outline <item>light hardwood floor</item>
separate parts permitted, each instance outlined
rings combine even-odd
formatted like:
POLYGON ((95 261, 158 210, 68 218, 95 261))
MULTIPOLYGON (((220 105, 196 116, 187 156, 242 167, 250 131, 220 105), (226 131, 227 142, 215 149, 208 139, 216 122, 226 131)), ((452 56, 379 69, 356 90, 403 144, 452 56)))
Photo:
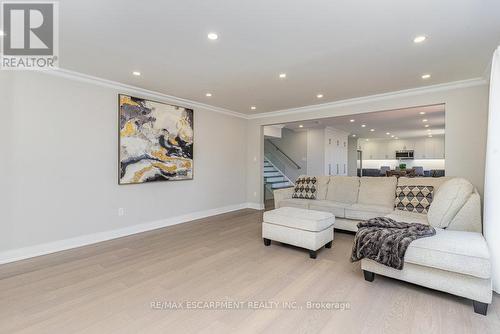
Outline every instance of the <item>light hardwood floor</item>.
POLYGON ((333 248, 320 250, 317 260, 309 259, 307 251, 274 243, 269 248, 263 245, 260 232, 262 212, 251 210, 235 212, 72 250, 0 266, 0 333, 260 333, 467 333, 500 333, 500 298, 496 294, 486 317, 473 313, 471 301, 380 276, 371 283, 364 281, 359 263, 350 263, 349 258, 353 235, 336 232, 333 248), (290 302, 303 309, 178 310, 159 310, 151 308, 151 302, 156 301, 263 301, 290 302), (350 310, 307 310, 307 301, 350 303, 350 310))

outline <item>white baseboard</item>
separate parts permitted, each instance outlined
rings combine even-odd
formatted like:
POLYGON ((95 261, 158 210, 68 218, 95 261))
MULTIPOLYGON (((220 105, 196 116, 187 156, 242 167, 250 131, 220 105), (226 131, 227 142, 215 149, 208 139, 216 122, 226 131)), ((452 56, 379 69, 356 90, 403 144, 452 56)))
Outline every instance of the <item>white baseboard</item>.
POLYGON ((119 229, 80 236, 37 245, 0 252, 0 264, 8 263, 65 250, 79 247, 126 236, 170 226, 216 215, 247 208, 260 210, 263 209, 263 205, 258 203, 241 203, 212 209, 195 212, 183 215, 155 221, 134 225, 119 229))

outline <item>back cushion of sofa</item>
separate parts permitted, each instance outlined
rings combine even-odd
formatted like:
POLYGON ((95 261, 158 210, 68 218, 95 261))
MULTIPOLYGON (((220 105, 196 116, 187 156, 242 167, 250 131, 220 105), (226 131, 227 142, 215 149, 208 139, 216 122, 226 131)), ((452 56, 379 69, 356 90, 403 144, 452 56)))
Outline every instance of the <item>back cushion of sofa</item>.
POLYGON ((360 181, 360 185, 358 199, 358 204, 379 205, 388 208, 394 208, 395 193, 396 189, 397 179, 396 177, 361 177, 360 181))
POLYGON ((437 193, 440 186, 447 181, 451 179, 450 177, 435 177, 437 178, 429 177, 411 177, 413 178, 405 177, 399 177, 397 185, 400 186, 432 186, 434 190, 434 195, 437 193))
POLYGON ((316 199, 319 200, 325 200, 326 198, 327 190, 330 179, 330 177, 328 176, 316 176, 317 182, 317 188, 316 199))
POLYGON ((328 190, 326 194, 326 200, 344 203, 355 203, 357 202, 359 186, 359 178, 350 176, 332 176, 328 185, 328 190))
POLYGON ((428 221, 431 226, 442 228, 446 228, 470 197, 474 189, 473 185, 465 179, 461 178, 454 178, 447 181, 440 186, 438 191, 435 195, 428 212, 428 221))

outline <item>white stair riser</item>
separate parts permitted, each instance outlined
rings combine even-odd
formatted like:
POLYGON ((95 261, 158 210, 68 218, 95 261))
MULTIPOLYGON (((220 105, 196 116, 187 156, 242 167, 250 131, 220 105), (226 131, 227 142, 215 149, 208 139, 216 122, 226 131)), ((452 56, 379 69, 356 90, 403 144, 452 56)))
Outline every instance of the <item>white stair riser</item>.
POLYGON ((282 183, 273 183, 272 186, 273 189, 281 188, 286 187, 292 186, 293 185, 289 182, 284 182, 282 183))
POLYGON ((278 177, 268 177, 266 178, 266 182, 286 182, 288 181, 284 178, 286 177, 280 176, 276 176, 278 177))

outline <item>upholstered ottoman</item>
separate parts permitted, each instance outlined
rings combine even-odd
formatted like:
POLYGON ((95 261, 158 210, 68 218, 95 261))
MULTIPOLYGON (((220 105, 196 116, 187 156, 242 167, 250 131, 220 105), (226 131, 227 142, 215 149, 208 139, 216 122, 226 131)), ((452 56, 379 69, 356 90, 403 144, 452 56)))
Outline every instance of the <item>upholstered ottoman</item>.
POLYGON ((335 221, 335 217, 332 213, 291 207, 282 207, 277 209, 265 212, 263 217, 262 232, 265 246, 270 246, 272 240, 308 249, 311 258, 316 258, 317 252, 321 247, 331 248, 332 242, 334 238, 334 233, 333 229, 335 221))

